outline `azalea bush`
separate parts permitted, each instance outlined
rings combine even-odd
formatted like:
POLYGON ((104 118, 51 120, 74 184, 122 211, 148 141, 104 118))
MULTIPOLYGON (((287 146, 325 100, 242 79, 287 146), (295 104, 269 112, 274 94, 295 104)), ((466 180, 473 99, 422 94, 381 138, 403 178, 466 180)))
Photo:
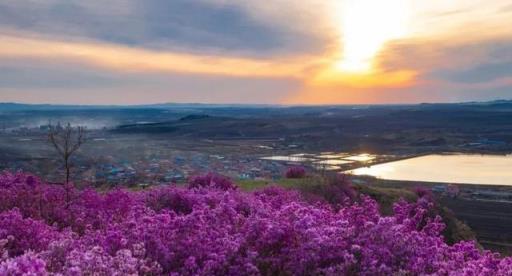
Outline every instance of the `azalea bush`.
POLYGON ((187 186, 162 186, 140 191, 114 190, 102 193, 90 189, 77 190, 72 187, 51 185, 25 174, 3 173, 0 178, 0 275, 277 275, 512 275, 512 260, 487 251, 480 250, 474 242, 460 242, 451 246, 445 243, 440 233, 445 227, 440 217, 429 211, 434 206, 429 196, 423 196, 413 203, 400 201, 395 204, 393 216, 381 216, 377 203, 369 197, 361 196, 347 204, 335 207, 327 201, 307 201, 297 192, 272 186, 251 193, 231 188, 211 175, 195 179, 187 186))
POLYGON ((313 199, 322 200, 330 204, 336 211, 345 206, 352 204, 358 200, 357 193, 353 187, 350 179, 348 175, 339 173, 335 173, 337 174, 325 176, 314 185, 309 185, 302 187, 302 190, 306 192, 306 198, 310 200, 313 195, 313 199))
POLYGON ((190 179, 188 185, 192 188, 210 187, 217 188, 224 190, 236 189, 237 187, 234 182, 230 179, 224 176, 211 172, 207 174, 195 176, 190 179))
POLYGON ((306 176, 306 171, 304 167, 300 166, 294 166, 288 168, 285 174, 286 178, 294 179, 303 178, 306 176))

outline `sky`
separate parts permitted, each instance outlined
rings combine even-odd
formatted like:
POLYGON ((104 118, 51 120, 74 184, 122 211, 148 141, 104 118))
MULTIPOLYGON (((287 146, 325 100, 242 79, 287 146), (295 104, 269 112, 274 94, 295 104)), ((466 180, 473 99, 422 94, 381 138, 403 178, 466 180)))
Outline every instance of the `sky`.
POLYGON ((480 101, 512 98, 512 2, 508 0, 300 0, 108 0, 1 0, 0 5, 0 102, 71 104, 143 104, 177 102, 194 103, 306 104, 370 104, 480 101))

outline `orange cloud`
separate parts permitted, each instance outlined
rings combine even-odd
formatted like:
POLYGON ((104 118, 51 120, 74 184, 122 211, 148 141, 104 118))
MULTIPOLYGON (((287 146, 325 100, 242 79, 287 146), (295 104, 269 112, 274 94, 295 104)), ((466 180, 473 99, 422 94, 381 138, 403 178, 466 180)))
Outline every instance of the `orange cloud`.
MULTIPOLYGON (((292 95, 285 102, 289 104, 342 104, 365 103, 394 102, 401 102, 405 99, 402 95, 396 97, 389 93, 390 90, 401 91, 419 85, 419 72, 412 70, 392 70, 386 71, 376 68, 366 72, 355 73, 345 72, 338 70, 334 64, 330 66, 324 66, 324 69, 320 69, 313 73, 311 77, 305 80, 305 84, 302 90, 292 95)), ((412 100, 408 96, 408 100, 412 100)))
POLYGON ((387 88, 406 87, 414 85, 417 74, 417 72, 410 70, 382 71, 373 71, 362 73, 348 73, 339 71, 335 69, 328 69, 321 72, 308 81, 308 85, 315 87, 338 87, 361 88, 387 88))
POLYGON ((416 93, 416 87, 412 88, 413 89, 403 87, 395 88, 384 88, 380 87, 368 88, 356 88, 344 86, 332 87, 318 87, 306 86, 300 91, 284 100, 286 104, 316 104, 320 105, 349 104, 387 104, 406 103, 426 101, 432 101, 436 95, 425 93, 416 93))
POLYGON ((326 54, 322 57, 299 56, 285 59, 272 58, 272 60, 178 53, 143 49, 104 43, 82 42, 69 42, 46 39, 26 38, 11 36, 0 36, 0 58, 40 59, 55 62, 76 62, 122 72, 149 73, 173 72, 241 77, 294 78, 303 82, 304 89, 296 93, 292 100, 287 98, 286 102, 303 103, 326 103, 351 101, 358 97, 358 90, 362 89, 407 87, 414 84, 416 72, 404 70, 388 71, 381 71, 375 70, 367 73, 353 74, 342 72, 333 67, 334 55, 326 54), (351 95, 332 91, 349 90, 351 95))
POLYGON ((76 61, 113 70, 128 72, 172 72, 252 77, 300 77, 304 69, 306 57, 295 57, 291 59, 275 59, 271 60, 203 55, 157 51, 103 43, 79 42, 69 42, 7 36, 0 36, 0 58, 24 58, 71 61, 76 61))

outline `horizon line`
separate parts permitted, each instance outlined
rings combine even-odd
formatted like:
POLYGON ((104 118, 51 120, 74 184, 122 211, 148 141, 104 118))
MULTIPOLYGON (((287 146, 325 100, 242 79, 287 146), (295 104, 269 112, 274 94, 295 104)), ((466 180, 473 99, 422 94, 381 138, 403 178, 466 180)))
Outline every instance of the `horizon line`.
POLYGON ((186 105, 209 106, 223 106, 230 107, 228 106, 265 107, 320 107, 349 106, 400 106, 433 104, 431 105, 453 104, 489 103, 504 101, 512 102, 512 99, 494 99, 496 100, 478 101, 456 101, 434 102, 422 102, 400 103, 350 103, 328 104, 281 104, 277 103, 273 104, 259 103, 217 103, 195 102, 171 102, 140 104, 86 104, 64 103, 45 103, 47 102, 40 103, 18 102, 0 102, 0 106, 5 105, 46 106, 51 107, 107 107, 155 107, 169 105, 186 105))

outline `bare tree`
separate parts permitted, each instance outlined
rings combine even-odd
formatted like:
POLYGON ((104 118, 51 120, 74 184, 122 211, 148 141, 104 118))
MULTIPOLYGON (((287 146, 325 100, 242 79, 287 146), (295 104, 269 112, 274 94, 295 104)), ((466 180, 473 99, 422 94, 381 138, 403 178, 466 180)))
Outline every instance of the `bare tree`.
POLYGON ((48 138, 49 142, 53 145, 59 155, 62 159, 64 163, 66 178, 65 183, 68 184, 70 180, 70 176, 71 166, 70 159, 73 154, 85 143, 86 139, 85 134, 86 130, 85 127, 80 126, 74 127, 69 123, 62 127, 59 123, 55 126, 50 123, 49 125, 48 138))

